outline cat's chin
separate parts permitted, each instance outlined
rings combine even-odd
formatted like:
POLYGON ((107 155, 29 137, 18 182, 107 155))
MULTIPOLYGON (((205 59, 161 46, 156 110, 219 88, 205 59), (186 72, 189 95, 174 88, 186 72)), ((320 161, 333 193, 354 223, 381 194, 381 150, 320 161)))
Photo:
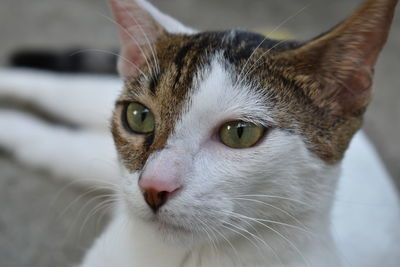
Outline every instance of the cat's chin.
POLYGON ((176 225, 157 219, 151 222, 152 226, 153 226, 155 231, 157 231, 165 242, 171 243, 177 245, 192 246, 197 244, 199 240, 198 239, 198 233, 194 229, 190 229, 185 226, 176 225))
MULTIPOLYGON (((151 228, 151 230, 155 232, 157 236, 161 238, 164 242, 169 243, 172 245, 176 245, 186 247, 192 247, 201 245, 205 243, 210 242, 205 233, 200 226, 196 226, 190 223, 184 223, 177 221, 175 221, 173 217, 163 215, 155 214, 151 216, 144 216, 146 217, 139 216, 140 220, 145 223, 145 225, 151 228)), ((135 217, 139 217, 136 214, 135 217)))
POLYGON ((186 247, 185 248, 198 246, 208 241, 204 239, 204 235, 197 229, 192 229, 185 225, 181 225, 173 223, 168 222, 162 219, 157 216, 152 217, 151 219, 147 218, 140 217, 134 216, 138 219, 144 223, 146 227, 150 227, 150 230, 156 234, 154 235, 158 237, 164 242, 176 246, 186 247))

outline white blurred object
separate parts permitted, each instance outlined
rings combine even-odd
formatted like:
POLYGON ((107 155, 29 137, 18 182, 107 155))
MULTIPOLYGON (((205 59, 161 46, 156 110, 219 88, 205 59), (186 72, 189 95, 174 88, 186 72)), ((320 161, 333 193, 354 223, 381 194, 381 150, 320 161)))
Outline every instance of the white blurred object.
POLYGON ((110 75, 64 74, 42 71, 31 69, 0 69, 0 98, 6 99, 9 98, 28 102, 61 119, 64 119, 79 126, 88 127, 95 129, 108 131, 109 127, 109 121, 115 100, 122 87, 122 82, 119 77, 110 75))

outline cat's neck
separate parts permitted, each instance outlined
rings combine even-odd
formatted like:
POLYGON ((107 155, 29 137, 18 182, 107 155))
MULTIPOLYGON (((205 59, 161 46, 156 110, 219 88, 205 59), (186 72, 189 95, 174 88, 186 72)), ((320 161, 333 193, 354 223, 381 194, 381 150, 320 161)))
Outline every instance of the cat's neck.
POLYGON ((333 244, 329 237, 329 208, 325 214, 320 213, 314 216, 306 216, 298 219, 306 229, 295 228, 285 226, 259 227, 256 235, 243 232, 236 235, 234 239, 223 238, 218 244, 195 247, 186 247, 172 244, 164 241, 156 235, 153 228, 141 220, 131 218, 121 204, 114 219, 108 229, 96 242, 95 246, 86 257, 84 266, 124 266, 135 261, 135 266, 162 266, 166 267, 189 266, 218 266, 222 267, 227 266, 267 266, 314 266, 316 262, 322 262, 324 266, 339 266, 333 253, 333 244), (327 265, 326 261, 332 263, 332 265, 327 265), (298 262, 299 257, 304 262, 298 262), (297 262, 291 262, 296 258, 297 262))

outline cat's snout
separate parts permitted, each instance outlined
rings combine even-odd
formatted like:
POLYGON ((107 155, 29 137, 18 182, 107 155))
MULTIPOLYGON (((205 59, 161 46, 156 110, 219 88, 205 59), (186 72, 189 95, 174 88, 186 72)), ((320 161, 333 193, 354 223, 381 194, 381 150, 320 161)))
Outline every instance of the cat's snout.
POLYGON ((173 193, 176 193, 181 187, 176 181, 172 180, 157 179, 157 177, 141 177, 138 184, 140 188, 143 193, 144 199, 145 201, 154 212, 157 212, 160 207, 166 203, 173 193))
POLYGON ((173 149, 168 149, 160 152, 155 155, 147 162, 145 167, 139 178, 138 185, 144 197, 145 201, 154 212, 157 212, 159 208, 172 198, 182 187, 183 183, 182 174, 189 165, 189 163, 179 157, 179 152, 173 149))

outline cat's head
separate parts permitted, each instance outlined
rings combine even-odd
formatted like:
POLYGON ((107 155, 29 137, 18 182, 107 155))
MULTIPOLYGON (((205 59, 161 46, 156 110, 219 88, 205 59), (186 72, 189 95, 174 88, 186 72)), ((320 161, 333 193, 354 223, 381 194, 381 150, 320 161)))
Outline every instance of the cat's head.
POLYGON ((345 21, 328 32, 306 43, 269 40, 258 34, 235 30, 223 32, 196 32, 160 12, 145 1, 123 0, 110 0, 114 15, 118 23, 122 42, 119 70, 125 81, 125 87, 116 105, 112 125, 112 131, 123 169, 123 187, 125 203, 132 214, 153 225, 163 238, 180 240, 206 240, 208 232, 216 231, 227 237, 235 235, 243 229, 259 228, 269 220, 297 223, 295 218, 305 218, 316 213, 328 214, 339 171, 340 162, 353 135, 360 127, 363 113, 371 97, 373 66, 387 36, 396 0, 368 0, 345 21))

